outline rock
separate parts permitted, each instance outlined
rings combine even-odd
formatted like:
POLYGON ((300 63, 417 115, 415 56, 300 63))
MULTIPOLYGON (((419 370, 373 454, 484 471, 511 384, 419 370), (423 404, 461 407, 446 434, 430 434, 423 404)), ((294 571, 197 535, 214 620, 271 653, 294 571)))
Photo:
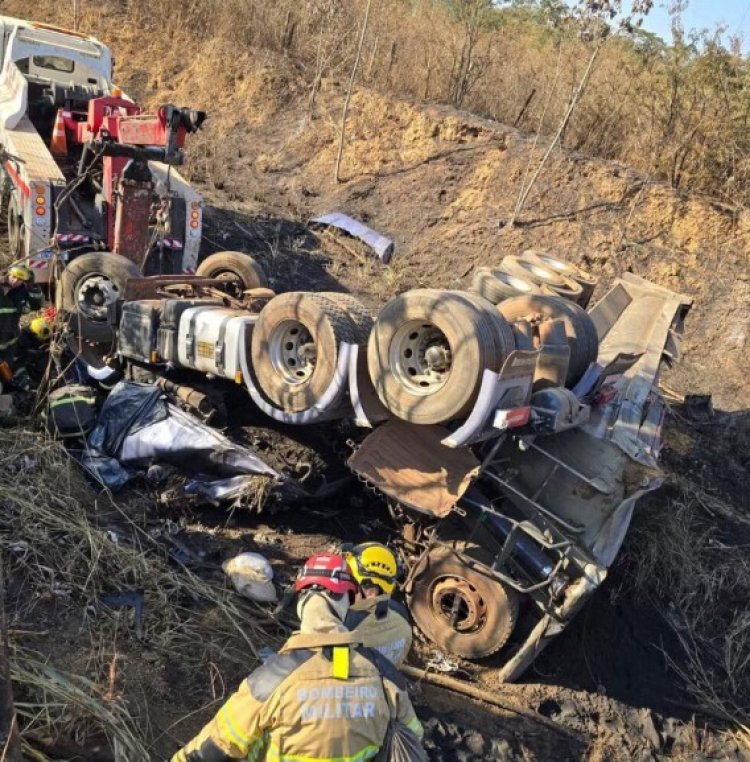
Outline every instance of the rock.
POLYGON ((490 753, 487 759, 491 759, 497 762, 511 762, 514 757, 511 747, 507 740, 492 738, 490 744, 490 753))
POLYGON ((658 272, 660 276, 665 277, 676 277, 680 275, 681 269, 680 265, 678 263, 672 262, 663 265, 659 267, 658 272))
POLYGON ((577 716, 578 713, 574 702, 570 700, 562 700, 559 705, 559 710, 555 718, 557 720, 563 720, 572 718, 577 716))
POLYGON ((467 734, 464 741, 467 747, 472 753, 481 757, 483 756, 485 749, 485 740, 481 734, 475 731, 472 731, 467 734))
POLYGON ((640 714, 639 721, 640 729, 644 739, 648 742, 651 748, 658 751, 661 747, 662 743, 660 736, 655 726, 651 712, 644 708, 640 714))
POLYGON ((460 732, 456 724, 452 723, 446 723, 445 728, 445 732, 449 737, 454 738, 460 738, 460 732))

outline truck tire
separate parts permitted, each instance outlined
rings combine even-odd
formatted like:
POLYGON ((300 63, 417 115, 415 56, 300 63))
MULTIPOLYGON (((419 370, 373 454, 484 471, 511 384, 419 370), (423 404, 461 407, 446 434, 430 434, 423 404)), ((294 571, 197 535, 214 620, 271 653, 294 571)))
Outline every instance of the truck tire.
POLYGON ((508 322, 527 321, 531 322, 555 319, 559 319, 563 321, 570 350, 570 358, 566 381, 567 386, 572 386, 578 381, 598 355, 598 337, 595 325, 588 314, 578 305, 559 296, 545 295, 533 295, 510 298, 500 303, 497 308, 508 322))
POLYGON ((491 369, 499 371, 509 354, 517 349, 513 327, 500 313, 492 302, 478 294, 470 292, 455 291, 451 293, 461 294, 471 300, 473 304, 485 314, 491 323, 496 352, 496 366, 491 369))
POLYGON ((349 316, 337 303, 317 294, 302 292, 291 292, 274 297, 263 308, 252 332, 251 355, 254 373, 260 388, 271 403, 288 412, 300 412, 310 408, 319 401, 333 381, 342 343, 356 343, 356 330, 349 316))
POLYGON ((500 270, 509 274, 527 278, 540 286, 552 291, 561 296, 576 302, 581 298, 583 291, 582 287, 576 282, 549 267, 526 261, 517 256, 509 255, 502 260, 500 270))
POLYGON ((582 287, 582 295, 577 302, 585 309, 588 305, 598 282, 595 277, 578 266, 557 258, 542 250, 530 249, 522 252, 521 259, 550 269, 577 282, 582 287))
POLYGON ((21 259, 24 255, 23 251, 25 234, 25 225, 21 211, 18 202, 16 193, 12 192, 9 198, 7 216, 7 224, 9 248, 9 254, 11 261, 21 259))
POLYGON ((518 597, 516 593, 476 565, 472 566, 465 562, 449 547, 434 547, 423 557, 412 579, 407 602, 415 622, 422 632, 442 650, 466 659, 480 659, 496 653, 506 644, 515 627, 518 611, 518 597))
POLYGON ((336 303, 350 318, 355 328, 356 338, 358 345, 366 345, 374 323, 373 317, 369 310, 356 298, 348 294, 337 292, 320 292, 320 295, 336 303))
POLYGON ((113 253, 103 253, 95 252, 80 255, 71 261, 65 268, 57 285, 56 300, 59 307, 70 313, 80 313, 82 318, 93 323, 107 323, 109 305, 123 298, 128 279, 142 276, 140 270, 136 264, 124 257, 113 253))
POLYGON ((504 299, 519 295, 544 293, 542 288, 527 277, 507 273, 495 268, 481 267, 476 270, 472 279, 471 290, 477 293, 494 304, 498 303, 504 299))
POLYGON ((495 324, 472 300, 471 295, 460 292, 421 289, 407 292, 389 300, 375 322, 368 345, 368 368, 372 382, 382 402, 394 415, 412 423, 425 424, 441 423, 458 418, 469 412, 475 401, 484 368, 498 369, 503 359, 499 356, 495 336, 495 324))
POLYGON ((264 288, 268 286, 267 277, 261 265, 248 254, 235 251, 224 251, 210 255, 198 265, 196 272, 197 276, 239 281, 241 285, 239 292, 255 288, 264 288))

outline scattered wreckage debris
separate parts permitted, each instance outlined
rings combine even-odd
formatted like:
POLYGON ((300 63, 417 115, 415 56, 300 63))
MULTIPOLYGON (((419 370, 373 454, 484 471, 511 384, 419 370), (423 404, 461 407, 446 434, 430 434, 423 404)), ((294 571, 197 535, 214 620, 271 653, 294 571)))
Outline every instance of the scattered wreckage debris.
POLYGON ((381 234, 359 221, 340 212, 335 212, 313 218, 308 222, 312 226, 331 227, 341 230, 362 241, 371 248, 380 261, 386 265, 390 264, 394 253, 394 244, 391 239, 381 234))
POLYGON ((235 588, 240 595, 254 601, 266 603, 271 602, 276 602, 278 598, 273 582, 274 574, 271 566, 267 559, 258 553, 245 552, 225 561, 222 565, 222 569, 230 578, 235 588))
MULTIPOLYGON (((543 252, 532 251, 503 261, 497 271, 535 283, 540 293, 506 294, 513 281, 500 278, 501 292, 490 289, 494 271, 481 277, 483 293, 426 289, 411 290, 392 299, 375 319, 357 300, 347 294, 290 292, 265 300, 261 307, 239 300, 161 298, 123 302, 118 312, 116 353, 121 366, 152 374, 162 385, 137 392, 155 400, 193 379, 246 394, 257 409, 280 423, 298 425, 345 419, 375 429, 358 444, 348 464, 357 476, 390 499, 408 565, 407 600, 418 627, 444 651, 475 660, 500 651, 505 662, 499 673, 505 681, 518 678, 547 643, 564 628, 604 579, 622 544, 637 499, 662 483, 657 461, 665 409, 658 392, 659 368, 679 357, 679 335, 691 300, 625 272, 588 312, 584 308, 597 284, 590 276, 543 252)), ((144 427, 136 421, 119 442, 101 446, 101 424, 90 434, 82 462, 96 471, 97 457, 104 483, 116 484, 128 466, 156 459, 178 463, 190 455, 193 472, 204 468, 201 458, 210 450, 213 479, 196 473, 187 486, 162 498, 169 504, 198 497, 218 504, 247 499, 246 489, 261 476, 304 497, 304 489, 175 406, 161 404, 168 414, 144 427)), ((118 397, 113 391, 101 411, 105 421, 118 397)), ((250 259, 255 281, 263 281, 250 259)))

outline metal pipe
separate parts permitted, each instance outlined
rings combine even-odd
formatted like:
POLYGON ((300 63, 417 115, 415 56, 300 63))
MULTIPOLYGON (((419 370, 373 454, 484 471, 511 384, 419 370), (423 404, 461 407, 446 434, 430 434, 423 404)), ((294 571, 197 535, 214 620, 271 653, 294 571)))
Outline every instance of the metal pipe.
POLYGON ((541 513, 570 531, 576 534, 580 534, 585 530, 585 526, 575 525, 566 521, 552 511, 526 495, 511 484, 493 472, 488 470, 479 476, 482 477, 489 477, 498 484, 538 510, 541 513))
POLYGON ((208 397, 203 393, 189 386, 176 384, 161 376, 156 383, 166 392, 171 394, 202 415, 207 416, 214 412, 215 410, 208 397))
MULTIPOLYGON (((523 532, 516 536, 510 555, 520 562, 527 570, 545 579, 554 571, 554 562, 536 546, 532 539, 523 532)), ((480 520, 500 544, 504 543, 513 528, 513 523, 507 518, 495 512, 488 499, 473 490, 467 502, 482 508, 482 515, 480 520)))

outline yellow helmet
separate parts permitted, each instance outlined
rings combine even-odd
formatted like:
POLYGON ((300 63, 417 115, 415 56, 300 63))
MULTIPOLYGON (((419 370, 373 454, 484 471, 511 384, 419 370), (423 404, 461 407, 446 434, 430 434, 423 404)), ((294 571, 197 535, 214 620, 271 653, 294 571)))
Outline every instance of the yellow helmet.
POLYGON ((23 264, 16 264, 9 268, 8 273, 7 274, 25 282, 31 282, 33 279, 33 272, 29 267, 23 264))
POLYGON ((359 586, 370 584, 378 586, 385 594, 391 594, 395 587, 399 569, 398 557, 387 547, 377 542, 370 542, 355 546, 349 550, 345 550, 343 554, 346 559, 353 577, 359 586))
POLYGON ((33 319, 30 323, 29 327, 31 332, 41 341, 48 341, 51 337, 52 332, 50 324, 45 317, 40 316, 33 319))

